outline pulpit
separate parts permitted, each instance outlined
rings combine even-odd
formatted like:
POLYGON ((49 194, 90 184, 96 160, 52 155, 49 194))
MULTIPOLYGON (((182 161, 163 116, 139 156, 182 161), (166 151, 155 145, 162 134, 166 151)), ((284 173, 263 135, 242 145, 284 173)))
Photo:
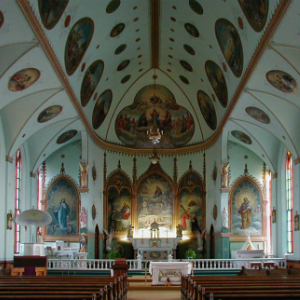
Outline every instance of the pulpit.
POLYGON ((112 265, 113 272, 113 276, 116 277, 118 277, 123 274, 127 274, 129 267, 127 263, 125 258, 116 258, 115 260, 115 264, 112 265))

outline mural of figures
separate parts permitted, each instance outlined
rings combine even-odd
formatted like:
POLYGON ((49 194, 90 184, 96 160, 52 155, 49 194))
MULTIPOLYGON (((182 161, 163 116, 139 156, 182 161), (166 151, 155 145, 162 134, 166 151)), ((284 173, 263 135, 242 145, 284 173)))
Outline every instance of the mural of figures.
POLYGON ((59 115, 63 108, 59 105, 54 105, 49 107, 48 107, 42 111, 39 115, 37 119, 39 123, 43 123, 48 121, 54 118, 58 115, 59 115))
POLYGON ((232 235, 262 235, 262 223, 261 200, 261 192, 258 186, 252 181, 246 178, 239 183, 234 189, 232 193, 231 201, 232 217, 232 235))
POLYGON ((112 91, 110 90, 105 90, 98 98, 94 107, 92 118, 92 124, 94 129, 98 129, 101 125, 105 119, 110 107, 112 99, 112 91))
POLYGON ((51 29, 57 24, 63 13, 69 1, 67 0, 38 0, 39 10, 42 21, 46 29, 51 29))
POLYGON ((53 240, 55 240, 54 236, 71 235, 78 236, 78 226, 79 204, 79 197, 77 192, 74 186, 66 178, 62 177, 55 181, 49 188, 47 192, 46 201, 47 212, 51 215, 52 221, 48 226, 47 224, 46 233, 48 235, 53 236, 53 240))
POLYGON ((220 19, 216 21, 215 30, 217 39, 224 56, 227 62, 235 76, 240 77, 242 73, 243 67, 243 53, 242 44, 238 33, 235 27, 228 20, 224 19, 220 19))
POLYGON ((158 223, 160 227, 164 227, 168 229, 172 229, 173 202, 173 195, 172 188, 170 184, 164 177, 159 174, 154 174, 147 177, 139 184, 138 191, 138 229, 150 229, 151 224, 154 222, 158 223))
POLYGON ((93 35, 94 31, 94 25, 93 21, 89 18, 83 18, 76 22, 70 31, 66 44, 65 49, 65 64, 66 70, 68 75, 72 75, 76 70, 82 59, 89 45, 93 35))
POLYGON ((246 144, 252 144, 252 141, 250 137, 244 133, 240 131, 235 130, 230 133, 237 139, 246 144))
POLYGON ((106 8, 106 13, 110 14, 111 13, 115 12, 117 10, 120 5, 120 0, 114 0, 110 1, 106 8))
POLYGON ((198 30, 193 24, 189 23, 185 23, 185 25, 184 26, 186 30, 191 36, 195 37, 199 37, 200 35, 198 30))
POLYGON ((127 231, 131 224, 131 194, 129 190, 124 188, 119 191, 115 186, 111 186, 108 191, 108 231, 114 230, 115 231, 127 231))
POLYGON ((98 84, 101 78, 104 69, 104 65, 103 61, 99 60, 97 60, 90 65, 86 72, 82 82, 80 95, 81 99, 81 103, 84 108, 88 103, 98 84))
POLYGON ((57 144, 61 144, 66 142, 73 138, 73 137, 77 135, 78 131, 76 130, 70 130, 63 133, 63 134, 59 136, 57 140, 57 144))
POLYGON ((200 5, 198 1, 194 0, 189 0, 189 4, 192 10, 196 13, 200 15, 204 14, 203 13, 203 9, 201 5, 200 5))
POLYGON ((227 106, 228 98, 228 93, 225 78, 222 71, 217 64, 210 60, 206 62, 205 67, 206 73, 211 85, 215 92, 221 105, 225 108, 227 106))
POLYGON ((153 144, 148 138, 147 131, 156 127, 163 131, 163 138, 157 146, 163 148, 171 148, 181 146, 187 143, 192 137, 194 133, 195 125, 192 115, 184 108, 178 105, 173 95, 169 90, 162 86, 156 85, 150 85, 141 89, 137 94, 132 105, 125 107, 118 115, 115 122, 115 128, 117 136, 124 144, 138 148, 153 148, 153 144))
POLYGON ((265 112, 258 108, 254 107, 248 107, 245 109, 248 115, 258 121, 264 124, 270 124, 270 119, 268 115, 265 112))
POLYGON ((290 75, 282 71, 277 70, 273 70, 268 72, 266 76, 269 83, 275 87, 283 92, 288 93, 296 93, 298 89, 298 86, 296 80, 290 75))
POLYGON ((239 3, 249 23, 253 29, 254 30, 258 32, 262 31, 266 23, 268 13, 269 5, 269 0, 260 0, 256 1, 250 0, 238 0, 239 3))
POLYGON ((191 232, 195 232, 197 231, 202 232, 202 211, 203 197, 202 182, 200 178, 192 172, 187 173, 181 180, 179 184, 179 212, 180 224, 185 231, 191 232))
POLYGON ((125 25, 124 23, 120 23, 116 25, 111 31, 110 35, 111 37, 115 37, 122 33, 123 29, 124 31, 125 25))
POLYGON ((208 95, 203 91, 199 90, 197 94, 198 102, 202 115, 206 122, 209 127, 213 130, 215 130, 217 126, 217 117, 215 109, 212 101, 208 95))
POLYGON ((32 85, 39 79, 40 75, 40 71, 34 68, 28 68, 19 71, 13 75, 10 79, 8 83, 8 89, 11 91, 19 91, 24 90, 28 88, 32 85))

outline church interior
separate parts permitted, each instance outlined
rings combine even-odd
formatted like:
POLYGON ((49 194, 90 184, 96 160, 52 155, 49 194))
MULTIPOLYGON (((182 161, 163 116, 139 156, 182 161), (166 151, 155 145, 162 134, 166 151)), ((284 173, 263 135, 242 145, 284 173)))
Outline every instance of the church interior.
POLYGON ((300 29, 299 25, 300 1, 292 0, 88 0, 2 0, 0 7, 0 178, 2 222, 0 226, 0 267, 9 268, 15 257, 36 251, 51 258, 111 259, 118 258, 152 260, 183 259, 234 259, 241 257, 284 258, 289 265, 299 269, 300 253, 299 208, 300 135, 300 102, 297 98, 300 79, 300 29), (27 247, 43 244, 43 249, 27 247))

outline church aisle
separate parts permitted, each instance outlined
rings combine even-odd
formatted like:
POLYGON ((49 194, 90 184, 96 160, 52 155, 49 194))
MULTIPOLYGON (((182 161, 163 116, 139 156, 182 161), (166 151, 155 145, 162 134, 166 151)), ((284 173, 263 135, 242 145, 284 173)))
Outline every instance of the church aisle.
POLYGON ((180 294, 180 290, 169 291, 165 290, 164 291, 160 290, 130 290, 132 291, 128 291, 128 300, 142 300, 140 299, 147 300, 179 300, 181 299, 180 294))

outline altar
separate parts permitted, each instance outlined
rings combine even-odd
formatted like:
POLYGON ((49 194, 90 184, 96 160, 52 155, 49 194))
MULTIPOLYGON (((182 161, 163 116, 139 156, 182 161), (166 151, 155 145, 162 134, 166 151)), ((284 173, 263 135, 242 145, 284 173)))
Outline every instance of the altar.
POLYGON ((155 262, 151 261, 149 267, 149 272, 152 276, 152 285, 180 285, 181 283, 181 275, 186 275, 191 274, 192 268, 192 264, 189 262, 155 262))

